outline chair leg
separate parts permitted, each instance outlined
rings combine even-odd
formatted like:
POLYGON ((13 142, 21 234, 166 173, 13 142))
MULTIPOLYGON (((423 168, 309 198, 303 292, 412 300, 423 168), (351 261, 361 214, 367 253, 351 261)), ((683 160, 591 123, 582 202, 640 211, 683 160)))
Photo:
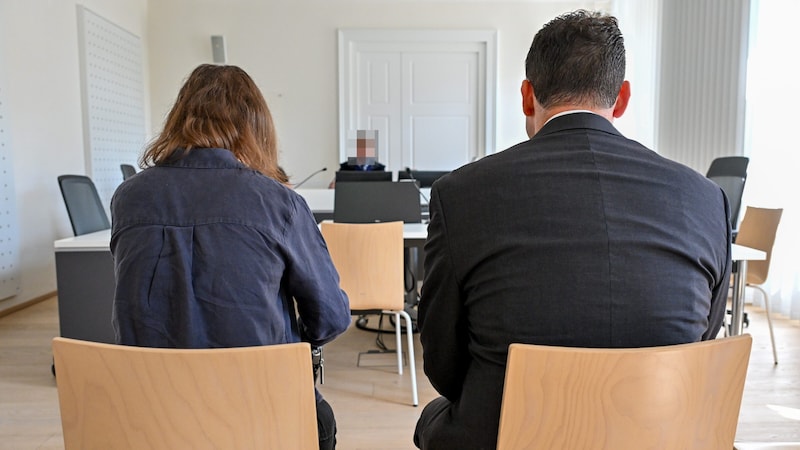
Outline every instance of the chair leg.
POLYGON ((725 314, 723 314, 723 317, 722 326, 724 334, 723 336, 725 337, 729 337, 730 333, 730 325, 728 319, 728 315, 730 311, 731 310, 727 310, 725 314))
POLYGON ((777 365, 778 361, 773 329, 770 313, 770 308, 769 297, 765 290, 759 286, 753 285, 747 285, 758 290, 762 293, 764 300, 766 315, 767 318, 773 353, 774 364, 777 365))
POLYGON ((402 375, 403 373, 402 347, 401 340, 401 328, 400 313, 396 311, 392 311, 395 317, 396 326, 395 324, 396 346, 396 350, 398 369, 398 374, 402 375))
MULTIPOLYGON (((399 311, 398 314, 401 314, 404 318, 406 322, 406 330, 408 350, 409 365, 412 387, 412 394, 413 406, 417 407, 419 403, 418 396, 417 382, 415 366, 415 358, 413 342, 413 327, 410 315, 405 311, 399 311)), ((397 329, 401 328, 399 320, 397 324, 397 329)))

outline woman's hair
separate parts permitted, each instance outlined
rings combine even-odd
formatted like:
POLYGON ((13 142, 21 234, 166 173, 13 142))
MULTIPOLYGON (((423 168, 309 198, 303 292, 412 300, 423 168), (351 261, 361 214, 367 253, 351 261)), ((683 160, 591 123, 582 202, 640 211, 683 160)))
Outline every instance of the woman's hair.
POLYGON ((141 165, 145 167, 158 165, 179 159, 192 149, 201 148, 222 148, 230 150, 243 164, 282 183, 288 183, 287 175, 278 167, 277 160, 278 153, 276 133, 272 117, 263 95, 249 75, 239 67, 205 64, 197 67, 189 76, 180 90, 174 105, 166 118, 162 132, 149 144, 141 158, 141 165))

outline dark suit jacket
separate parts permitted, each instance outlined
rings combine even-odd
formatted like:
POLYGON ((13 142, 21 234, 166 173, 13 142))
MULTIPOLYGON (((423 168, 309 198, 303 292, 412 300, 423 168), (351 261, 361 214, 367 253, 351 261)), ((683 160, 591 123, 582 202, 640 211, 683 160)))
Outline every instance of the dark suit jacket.
POLYGON ((436 418, 424 434, 423 448, 495 448, 508 344, 515 342, 580 347, 639 347, 684 343, 713 338, 721 327, 731 267, 729 214, 726 197, 718 186, 696 172, 623 137, 606 118, 588 113, 575 113, 553 119, 530 140, 461 168, 433 184, 419 320, 425 371, 436 390, 453 403, 450 410, 436 418))

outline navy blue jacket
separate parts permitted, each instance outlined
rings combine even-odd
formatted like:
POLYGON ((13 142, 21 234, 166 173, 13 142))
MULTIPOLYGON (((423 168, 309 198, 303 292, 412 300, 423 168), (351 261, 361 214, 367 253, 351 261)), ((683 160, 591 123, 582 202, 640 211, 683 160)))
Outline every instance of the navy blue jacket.
POLYGON ((575 347, 641 347, 685 343, 713 338, 721 328, 731 268, 729 210, 721 188, 695 171, 665 158, 623 136, 602 116, 576 112, 551 120, 530 140, 463 167, 439 179, 432 187, 425 269, 419 312, 425 372, 436 390, 453 403, 449 411, 435 418, 423 434, 423 448, 495 449, 508 345, 514 342, 575 347))
POLYGON ((118 343, 149 347, 194 348, 236 347, 297 342, 302 339, 316 346, 329 342, 350 326, 349 299, 339 287, 339 279, 310 210, 302 197, 281 184, 243 165, 226 149, 194 149, 175 162, 146 169, 122 183, 114 194, 111 205, 112 221, 111 249, 115 263, 116 289, 113 311, 113 323, 118 343))

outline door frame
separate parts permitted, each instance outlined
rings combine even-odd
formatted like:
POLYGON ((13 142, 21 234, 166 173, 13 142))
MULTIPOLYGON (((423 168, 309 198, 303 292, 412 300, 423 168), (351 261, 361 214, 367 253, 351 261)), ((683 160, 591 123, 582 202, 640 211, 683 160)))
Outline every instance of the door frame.
POLYGON ((478 123, 483 126, 483 142, 478 142, 478 156, 484 156, 495 152, 497 71, 497 30, 444 30, 428 29, 424 30, 404 29, 338 29, 338 91, 339 113, 339 161, 346 161, 347 141, 347 131, 350 125, 355 119, 354 103, 356 90, 354 86, 357 51, 358 46, 365 44, 386 46, 387 50, 396 51, 404 45, 409 45, 409 51, 417 50, 420 43, 442 44, 461 43, 478 43, 480 57, 486 64, 479 70, 479 92, 483 81, 483 121, 478 123))

